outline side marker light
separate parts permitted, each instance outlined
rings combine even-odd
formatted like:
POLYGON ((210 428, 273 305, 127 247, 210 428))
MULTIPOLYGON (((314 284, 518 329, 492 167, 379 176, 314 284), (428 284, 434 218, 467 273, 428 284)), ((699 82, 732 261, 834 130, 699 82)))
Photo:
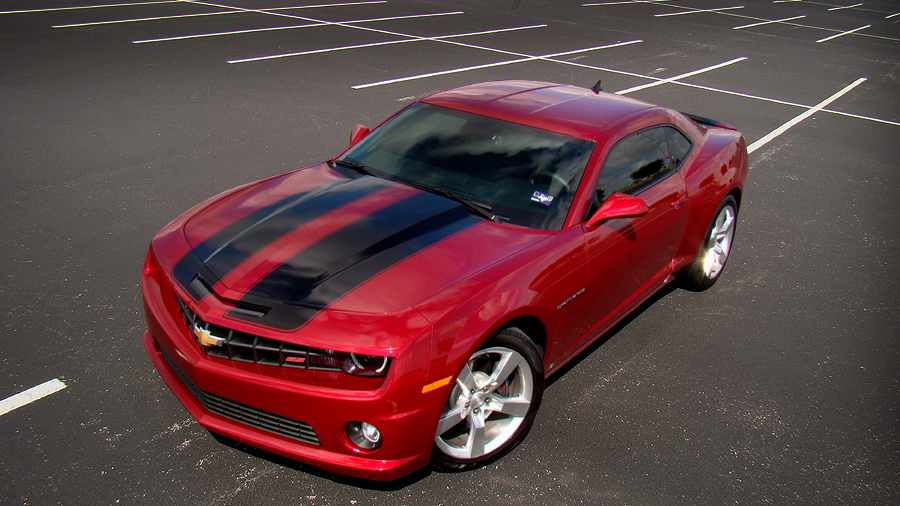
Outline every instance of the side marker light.
POLYGON ((448 384, 452 381, 453 377, 449 376, 447 377, 424 386, 421 393, 426 393, 435 390, 444 386, 448 384))

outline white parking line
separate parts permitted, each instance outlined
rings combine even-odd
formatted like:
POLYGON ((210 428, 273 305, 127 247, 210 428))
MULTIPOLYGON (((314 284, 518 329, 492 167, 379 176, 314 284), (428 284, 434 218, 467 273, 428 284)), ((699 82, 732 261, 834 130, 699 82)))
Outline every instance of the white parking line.
POLYGON ((852 5, 836 7, 827 9, 829 11, 835 11, 844 9, 848 9, 861 6, 863 5, 863 3, 860 3, 852 5))
POLYGON ((588 6, 603 6, 612 5, 635 4, 644 3, 651 4, 667 2, 677 0, 627 0, 623 1, 604 2, 598 3, 590 3, 582 4, 583 7, 588 6))
POLYGON ((734 27, 732 28, 735 30, 759 26, 776 23, 782 23, 788 21, 804 18, 807 16, 803 15, 798 16, 776 20, 773 20, 761 22, 745 25, 734 27))
POLYGON ((680 12, 659 14, 654 15, 654 17, 661 17, 676 16, 688 14, 692 14, 706 12, 716 12, 731 10, 739 9, 743 9, 745 6, 733 6, 735 7, 730 7, 707 9, 693 9, 685 11, 680 12))
POLYGON ((1 416, 11 411, 66 388, 66 384, 58 379, 53 379, 19 393, 0 401, 0 416, 1 416))
MULTIPOLYGON (((131 42, 136 44, 171 41, 232 35, 273 31, 315 27, 328 26, 333 22, 315 22, 301 25, 295 25, 254 29, 248 29, 223 32, 217 32, 151 39, 135 40, 131 42)), ((461 11, 452 12, 399 16, 353 20, 342 22, 345 23, 363 23, 383 21, 403 19, 409 19, 452 15, 465 14, 461 11)))
POLYGON ((889 19, 896 16, 900 15, 900 12, 894 14, 892 14, 885 17, 884 19, 889 19))
POLYGON ((703 73, 730 65, 747 59, 747 57, 740 57, 715 65, 669 78, 657 80, 656 82, 646 84, 637 86, 616 92, 614 93, 617 94, 622 95, 672 82, 678 80, 695 75, 703 73))
POLYGON ((818 43, 824 42, 846 35, 854 33, 867 28, 871 27, 871 25, 866 25, 861 27, 851 30, 839 33, 835 35, 821 39, 816 41, 818 43))
POLYGON ((90 22, 70 24, 60 25, 53 25, 52 28, 57 29, 93 26, 119 24, 137 22, 153 21, 158 20, 200 17, 230 14, 235 14, 239 11, 222 11, 218 12, 204 13, 165 16, 126 19, 110 21, 90 22))
MULTIPOLYGON (((749 94, 727 90, 718 89, 706 86, 688 83, 673 81, 673 84, 719 93, 745 98, 795 107, 806 109, 813 107, 813 106, 749 94)), ((838 115, 896 126, 900 126, 900 122, 866 116, 827 109, 821 109, 821 112, 825 112, 838 115)))
MULTIPOLYGON (((699 10, 675 4, 670 4, 673 8, 686 9, 690 10, 684 13, 701 12, 711 12, 718 14, 757 21, 769 21, 766 19, 728 11, 729 8, 721 9, 713 9, 699 10)), ((784 23, 792 26, 830 32, 840 32, 836 29, 788 22, 784 23)), ((858 35, 863 37, 872 38, 897 42, 899 39, 895 37, 890 37, 866 33, 859 33, 858 35)), ((784 1, 780 2, 776 0, 774 3, 787 3, 784 1)), ((680 13, 671 13, 670 15, 676 15, 680 13)), ((814 2, 806 2, 809 3, 816 3, 814 2)), ((842 32, 837 35, 842 35, 842 32)), ((900 15, 899 13, 894 15, 900 15)))
POLYGON ((48 12, 74 10, 95 9, 101 8, 118 7, 161 4, 174 3, 180 3, 181 0, 163 0, 159 1, 155 1, 128 3, 106 4, 83 6, 66 7, 39 9, 18 10, 8 11, 0 11, 0 14, 16 14, 27 13, 48 12))
MULTIPOLYGON (((226 14, 239 14, 245 12, 229 7, 223 7, 231 10, 217 12, 188 14, 152 17, 126 19, 106 21, 81 23, 51 26, 54 28, 66 28, 92 26, 129 23, 161 20, 168 19, 176 19, 217 15, 226 14)), ((281 7, 266 9, 268 11, 291 10, 341 6, 350 6, 385 3, 386 0, 377 0, 375 1, 352 2, 344 3, 281 7)))
POLYGON ((792 127, 819 111, 832 102, 836 100, 863 82, 867 80, 866 78, 860 78, 815 106, 811 108, 785 123, 762 138, 751 144, 748 148, 748 154, 753 152, 779 136, 792 127))
MULTIPOLYGON (((241 63, 264 60, 323 53, 354 49, 367 48, 388 45, 423 41, 420 39, 401 39, 396 40, 354 45, 313 50, 256 57, 236 60, 229 60, 228 63, 241 63)), ((535 28, 547 27, 546 23, 539 25, 535 25, 483 31, 432 37, 428 40, 439 40, 505 32, 516 31, 535 28)))
POLYGON ((376 82, 352 86, 353 89, 360 89, 431 77, 475 70, 537 60, 546 60, 561 56, 574 54, 616 47, 642 42, 638 40, 626 42, 562 52, 536 56, 528 56, 523 58, 473 66, 453 69, 399 78, 376 82))

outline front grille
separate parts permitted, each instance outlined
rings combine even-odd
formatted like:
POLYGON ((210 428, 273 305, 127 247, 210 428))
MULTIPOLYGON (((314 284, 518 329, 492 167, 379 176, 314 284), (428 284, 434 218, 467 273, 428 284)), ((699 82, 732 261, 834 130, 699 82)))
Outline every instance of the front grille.
POLYGON ((282 367, 328 371, 342 371, 343 358, 333 351, 297 345, 238 331, 204 321, 182 301, 178 299, 179 308, 189 332, 193 333, 195 328, 208 333, 213 339, 222 341, 218 346, 206 346, 201 343, 201 347, 207 355, 235 361, 282 367))
POLYGON ((168 355, 160 348, 163 356, 170 367, 195 398, 209 411, 224 417, 262 430, 315 445, 322 446, 312 426, 305 423, 276 415, 216 396, 201 390, 194 385, 174 363, 168 355))

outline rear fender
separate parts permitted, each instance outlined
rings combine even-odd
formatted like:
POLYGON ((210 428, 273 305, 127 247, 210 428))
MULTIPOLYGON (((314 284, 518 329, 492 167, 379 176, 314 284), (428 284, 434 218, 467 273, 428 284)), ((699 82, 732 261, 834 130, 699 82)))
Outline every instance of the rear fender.
MULTIPOLYGON (((692 263, 701 248, 710 222, 719 205, 726 195, 735 191, 742 193, 749 168, 745 142, 742 136, 731 131, 710 129, 711 138, 703 145, 697 161, 684 175, 689 198, 689 213, 687 226, 674 260, 676 270, 692 263)), ((740 205, 740 194, 738 198, 740 205)))

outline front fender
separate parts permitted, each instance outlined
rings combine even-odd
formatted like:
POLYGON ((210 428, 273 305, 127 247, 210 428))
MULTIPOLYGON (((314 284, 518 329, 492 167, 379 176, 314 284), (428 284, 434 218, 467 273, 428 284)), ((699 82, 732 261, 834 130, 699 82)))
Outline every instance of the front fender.
POLYGON ((432 363, 428 373, 428 382, 438 381, 449 376, 455 377, 469 358, 487 338, 511 320, 521 316, 534 316, 541 319, 541 310, 534 305, 541 294, 531 290, 514 290, 493 294, 485 300, 477 302, 473 299, 459 307, 446 317, 445 324, 435 329, 432 345, 432 363))

